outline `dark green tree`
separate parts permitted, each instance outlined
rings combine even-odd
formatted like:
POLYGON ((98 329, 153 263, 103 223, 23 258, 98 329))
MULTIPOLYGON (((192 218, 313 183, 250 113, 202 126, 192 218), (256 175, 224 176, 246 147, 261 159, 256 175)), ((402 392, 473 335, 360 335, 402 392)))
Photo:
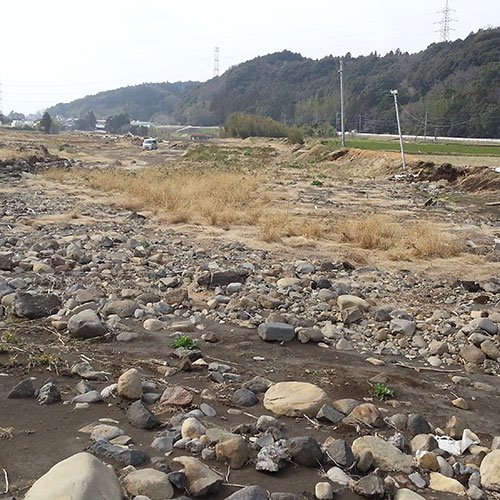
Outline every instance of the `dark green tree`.
POLYGON ((128 129, 129 124, 130 126, 130 117, 126 114, 120 114, 116 115, 110 116, 106 119, 105 130, 110 133, 125 133, 128 129))
POLYGON ((49 113, 46 111, 43 115, 41 119, 39 124, 40 130, 47 134, 51 132, 50 131, 52 124, 52 119, 49 113))

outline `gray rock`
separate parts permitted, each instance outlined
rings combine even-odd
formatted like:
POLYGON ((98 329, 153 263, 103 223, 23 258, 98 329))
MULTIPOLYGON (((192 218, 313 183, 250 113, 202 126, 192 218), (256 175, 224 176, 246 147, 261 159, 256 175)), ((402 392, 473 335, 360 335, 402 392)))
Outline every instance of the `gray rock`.
POLYGON ((95 311, 91 310, 84 310, 73 316, 69 319, 68 324, 69 335, 74 338, 81 338, 86 339, 101 336, 106 333, 106 329, 99 318, 95 311))
POLYGON ((285 467, 287 462, 291 461, 292 457, 287 448, 284 441, 279 441, 269 446, 263 447, 259 452, 257 456, 256 466, 255 467, 257 471, 273 472, 277 472, 285 467))
POLYGON ((319 420, 329 422, 333 424, 337 424, 339 422, 343 419, 345 415, 336 410, 331 406, 327 405, 323 405, 319 411, 316 417, 319 420))
POLYGON ((353 482, 351 486, 352 490, 362 496, 369 498, 383 498, 385 491, 384 481, 380 477, 375 474, 371 474, 362 478, 358 481, 353 482))
POLYGON ((29 378, 17 383, 9 393, 7 397, 9 399, 14 399, 29 398, 35 395, 36 390, 31 379, 29 378))
POLYGON ((256 395, 251 391, 247 389, 241 388, 234 392, 232 399, 233 403, 239 406, 248 407, 254 406, 254 405, 258 404, 258 399, 256 395))
POLYGON ((460 351, 460 356, 468 363, 476 365, 483 363, 486 358, 486 356, 482 350, 478 348, 473 345, 469 345, 461 348, 460 351))
POLYGON ((117 300, 108 302, 104 308, 103 313, 107 315, 115 314, 122 318, 128 318, 134 315, 135 310, 139 308, 139 304, 132 300, 127 299, 125 300, 117 300))
POLYGON ((411 414, 408 418, 407 424, 407 428, 411 435, 415 436, 419 434, 429 434, 432 432, 432 428, 425 417, 419 414, 411 414))
POLYGON ((374 315, 375 321, 380 322, 384 322, 391 321, 391 317, 390 313, 393 311, 393 307, 389 306, 382 306, 376 310, 374 315))
POLYGON ((151 468, 144 468, 146 469, 135 470, 126 475, 123 479, 123 484, 129 494, 136 495, 145 495, 152 500, 163 500, 172 498, 174 495, 174 491, 167 474, 161 471, 151 468))
POLYGON ((13 255, 12 253, 0 252, 0 270, 3 271, 11 271, 13 268, 13 263, 12 259, 13 255))
POLYGON ((473 321, 474 326, 486 332, 491 335, 496 335, 498 332, 498 326, 492 321, 490 319, 481 317, 474 320, 473 321))
POLYGON ((30 319, 36 319, 46 317, 57 311, 61 304, 60 300, 55 294, 31 294, 23 292, 17 292, 14 297, 12 305, 14 313, 18 316, 30 319))
POLYGON ((85 450, 92 454, 97 455, 114 460, 122 464, 135 466, 140 465, 147 461, 148 457, 142 450, 132 449, 117 445, 114 445, 103 439, 98 439, 85 450))
POLYGON ((52 382, 49 382, 42 386, 42 387, 39 391, 37 400, 40 404, 47 405, 53 404, 62 400, 61 395, 58 388, 56 384, 52 382))
POLYGON ((335 464, 340 466, 344 468, 350 468, 355 460, 354 455, 350 446, 350 445, 341 439, 336 439, 327 445, 324 449, 327 459, 331 461, 335 464))
POLYGON ((75 397, 72 399, 72 403, 94 403, 102 401, 102 397, 99 391, 95 390, 93 390, 83 394, 79 395, 75 397))
POLYGON ((416 330, 416 323, 412 321, 405 320, 405 319, 396 318, 390 321, 390 330, 392 334, 397 335, 413 336, 416 330))
POLYGON ((174 440, 174 436, 172 435, 170 436, 164 436, 155 438, 151 444, 151 447, 158 450, 163 453, 171 451, 173 448, 174 440))
POLYGON ((359 454, 357 458, 357 463, 356 467, 360 472, 365 473, 373 466, 374 462, 374 457, 371 451, 369 450, 364 450, 359 453, 359 454))
POLYGON ((237 491, 229 496, 224 500, 268 500, 269 498, 267 491, 260 486, 247 486, 237 491))
POLYGON ((130 424, 135 427, 143 429, 152 429, 160 425, 160 421, 142 401, 136 401, 132 403, 127 411, 127 417, 130 424))
POLYGON ((215 417, 217 414, 216 410, 212 407, 209 405, 205 403, 203 403, 200 405, 200 409, 204 414, 205 415, 209 417, 215 417))
POLYGON ((295 462, 308 467, 319 467, 323 462, 324 457, 321 448, 316 440, 308 436, 302 436, 289 439, 286 441, 285 445, 293 460, 295 462))
POLYGON ((257 332, 260 338, 266 341, 290 341, 295 338, 296 334, 294 327, 288 324, 284 323, 263 323, 259 325, 257 332))
POLYGON ((216 272, 212 274, 205 274, 199 277, 197 280, 198 285, 209 288, 215 288, 219 286, 226 286, 234 282, 243 283, 245 282, 248 276, 248 272, 244 269, 240 269, 236 270, 233 270, 216 272))
POLYGON ((182 471, 175 471, 168 473, 168 475, 169 481, 178 489, 182 491, 186 488, 186 476, 184 472, 182 471))

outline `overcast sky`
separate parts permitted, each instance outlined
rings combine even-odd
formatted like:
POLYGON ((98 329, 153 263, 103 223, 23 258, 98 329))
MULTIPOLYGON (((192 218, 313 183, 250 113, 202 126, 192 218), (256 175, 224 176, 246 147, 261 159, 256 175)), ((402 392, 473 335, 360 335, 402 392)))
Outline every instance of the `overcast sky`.
MULTIPOLYGON (((8 114, 11 110, 28 113, 101 91, 146 82, 205 81, 214 75, 214 47, 220 47, 220 73, 231 66, 258 56, 287 49, 312 58, 321 58, 328 55, 338 56, 350 52, 354 56, 376 51, 382 55, 399 47, 402 51, 417 52, 439 40, 438 23, 446 0, 307 0, 254 0, 246 2, 231 0, 81 0, 1 0, 0 21, 2 40, 0 47, 0 79, 2 94, 2 111, 8 114)), ((500 0, 449 0, 453 18, 451 39, 462 38, 481 28, 500 25, 500 0)))

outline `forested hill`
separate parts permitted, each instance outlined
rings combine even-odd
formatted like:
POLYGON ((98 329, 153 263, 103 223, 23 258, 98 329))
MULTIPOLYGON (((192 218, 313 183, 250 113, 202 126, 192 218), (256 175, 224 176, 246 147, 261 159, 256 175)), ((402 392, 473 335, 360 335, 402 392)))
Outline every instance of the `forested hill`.
POLYGON ((132 119, 148 121, 153 120, 164 121, 169 119, 176 110, 179 101, 179 97, 186 89, 196 84, 192 82, 179 82, 177 83, 147 83, 101 92, 95 95, 90 95, 68 103, 60 103, 47 110, 53 116, 71 117, 75 118, 82 117, 92 110, 97 118, 105 119, 109 116, 124 113, 128 114, 132 119))
MULTIPOLYGON (((398 89, 404 133, 423 133, 426 113, 428 134, 464 136, 500 137, 500 27, 477 32, 462 40, 433 44, 418 54, 402 53, 398 50, 383 56, 374 53, 354 58, 347 54, 344 58, 344 81, 347 127, 365 132, 396 132, 394 102, 389 90, 398 89)), ((92 109, 98 117, 117 112, 128 112, 132 118, 143 119, 161 117, 175 122, 203 125, 215 125, 223 123, 226 117, 233 112, 257 113, 288 123, 297 124, 326 121, 339 127, 340 96, 338 72, 339 58, 330 56, 317 61, 287 51, 254 59, 231 68, 221 76, 203 83, 186 85, 154 84, 124 88, 87 97, 66 105, 58 105, 49 111, 75 116, 92 109)))

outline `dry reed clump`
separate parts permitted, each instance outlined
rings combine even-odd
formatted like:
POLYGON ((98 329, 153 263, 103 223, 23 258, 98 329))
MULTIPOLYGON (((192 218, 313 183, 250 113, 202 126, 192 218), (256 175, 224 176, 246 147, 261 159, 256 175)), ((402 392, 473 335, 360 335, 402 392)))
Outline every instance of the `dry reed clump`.
POLYGON ((82 178, 92 188, 116 193, 124 205, 131 209, 145 208, 162 210, 168 220, 175 223, 187 222, 198 223, 207 221, 213 225, 236 224, 245 222, 247 211, 255 205, 265 205, 269 200, 269 196, 261 189, 262 183, 258 176, 224 172, 210 171, 197 172, 179 171, 172 173, 160 168, 152 167, 133 172, 114 169, 85 170, 81 169, 65 172, 54 170, 48 171, 45 175, 56 180, 82 178))
POLYGON ((301 236, 310 239, 318 239, 323 237, 327 234, 328 230, 326 222, 320 219, 315 219, 308 217, 303 217, 295 216, 283 211, 274 211, 273 213, 261 214, 256 223, 259 229, 261 239, 267 242, 279 242, 283 237, 301 236))
POLYGON ((437 226, 431 222, 417 222, 401 223, 386 215, 376 214, 352 218, 344 218, 337 221, 334 231, 341 242, 349 242, 363 249, 374 249, 386 251, 391 259, 426 258, 444 258, 456 256, 461 253, 464 243, 462 239, 454 235, 447 234, 439 230, 437 226))

